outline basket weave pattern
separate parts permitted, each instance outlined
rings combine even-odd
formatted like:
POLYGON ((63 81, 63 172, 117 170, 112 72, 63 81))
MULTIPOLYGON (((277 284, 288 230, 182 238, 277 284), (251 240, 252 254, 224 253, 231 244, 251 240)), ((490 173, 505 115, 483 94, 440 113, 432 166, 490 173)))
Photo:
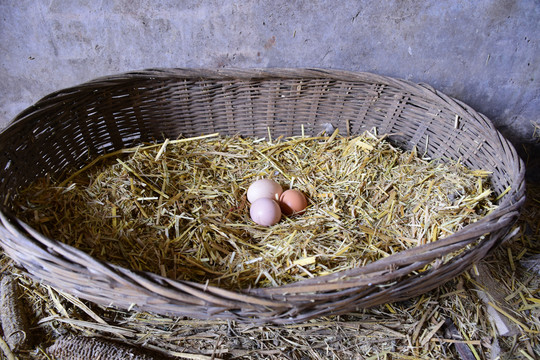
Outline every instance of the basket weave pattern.
POLYGON ((511 144, 497 131, 489 120, 466 105, 427 86, 373 74, 315 69, 221 70, 197 69, 157 69, 123 74, 98 79, 50 94, 17 116, 0 135, 0 244, 11 258, 30 275, 43 283, 96 303, 169 315, 199 318, 223 318, 257 322, 292 323, 324 315, 341 314, 389 302, 401 301, 424 293, 457 276, 506 239, 524 201, 524 166, 511 144), (430 157, 459 159, 469 168, 490 170, 493 189, 499 195, 509 188, 496 210, 480 220, 441 240, 404 251, 364 266, 279 287, 248 289, 236 292, 191 282, 173 280, 151 273, 137 272, 94 259, 86 253, 44 236, 15 217, 8 206, 17 189, 46 174, 59 175, 67 168, 83 167, 90 157, 133 146, 143 142, 218 132, 223 135, 267 136, 269 129, 274 137, 300 135, 302 124, 306 135, 318 134, 329 122, 343 134, 357 134, 375 127, 379 134, 389 134, 390 141, 406 150, 416 147, 430 157), (440 258, 471 244, 469 248, 442 265, 440 258), (428 271, 417 272, 427 265, 432 265, 428 271))

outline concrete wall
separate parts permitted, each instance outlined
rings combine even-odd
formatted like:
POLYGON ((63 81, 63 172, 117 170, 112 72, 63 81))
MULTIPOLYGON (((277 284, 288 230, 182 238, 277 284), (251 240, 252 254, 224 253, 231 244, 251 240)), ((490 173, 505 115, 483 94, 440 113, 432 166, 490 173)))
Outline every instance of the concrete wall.
POLYGON ((540 0, 484 0, 440 1, 436 0, 326 1, 177 1, 125 0, 111 1, 89 0, 70 1, 56 0, 0 0, 0 128, 4 127, 16 114, 48 93, 101 76, 151 67, 320 67, 372 72, 427 83, 447 94, 462 100, 492 119, 502 132, 516 143, 538 143, 540 135, 540 0))

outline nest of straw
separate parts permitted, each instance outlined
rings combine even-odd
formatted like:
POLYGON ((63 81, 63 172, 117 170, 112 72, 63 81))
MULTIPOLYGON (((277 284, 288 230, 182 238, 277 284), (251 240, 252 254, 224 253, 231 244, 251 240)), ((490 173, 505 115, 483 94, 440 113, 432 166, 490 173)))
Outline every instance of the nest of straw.
MULTIPOLYGON (((135 358, 225 360, 230 359, 319 359, 338 358, 379 359, 383 357, 401 359, 511 359, 530 360, 540 356, 540 278, 537 270, 529 265, 538 254, 538 242, 540 238, 540 187, 530 184, 526 203, 518 223, 520 230, 514 240, 504 244, 478 265, 437 289, 403 302, 378 306, 343 316, 324 317, 291 325, 258 325, 221 320, 197 320, 180 317, 167 317, 145 312, 119 310, 85 301, 32 280, 21 273, 7 256, 0 256, 0 264, 5 276, 11 275, 13 283, 19 283, 20 290, 12 294, 5 288, 1 289, 4 298, 13 294, 11 303, 18 303, 30 320, 26 328, 18 330, 16 334, 25 336, 29 346, 19 350, 0 347, 8 359, 17 358, 22 360, 79 359, 110 358, 119 354, 135 358), (503 334, 493 318, 493 309, 510 332, 503 334), (481 296, 482 292, 489 295, 486 302, 481 296)), ((15 318, 3 325, 5 341, 9 340, 7 327, 15 318)))
POLYGON ((489 188, 487 171, 468 169, 456 161, 442 162, 423 159, 414 151, 403 151, 393 146, 374 131, 355 137, 340 136, 337 130, 329 136, 278 138, 223 137, 216 134, 143 145, 98 157, 84 168, 56 181, 48 177, 39 180, 17 195, 17 216, 47 236, 64 242, 102 260, 135 270, 154 272, 173 279, 193 281, 231 289, 277 286, 362 266, 412 247, 432 242, 454 233, 495 209, 493 191, 489 188), (252 182, 261 177, 271 178, 289 188, 297 188, 307 195, 310 204, 304 213, 286 217, 278 224, 268 228, 256 225, 249 217, 246 190, 252 182))
MULTIPOLYGON (((292 323, 325 315, 342 314, 420 295, 458 276, 514 234, 511 229, 524 202, 524 166, 513 147, 482 114, 428 86, 372 74, 318 69, 213 70, 209 69, 155 69, 102 78, 51 94, 24 111, 0 135, 0 242, 6 254, 25 271, 43 283, 99 304, 169 315, 229 319, 253 322, 292 323), (249 254, 233 247, 226 237, 214 247, 205 242, 195 251, 173 258, 172 239, 181 238, 185 224, 205 224, 210 230, 198 237, 215 235, 223 224, 240 223, 231 233, 242 231, 251 240, 257 228, 241 217, 243 187, 228 183, 224 191, 232 196, 224 212, 210 209, 182 208, 181 196, 196 204, 203 195, 207 204, 214 189, 183 189, 169 194, 163 174, 163 156, 168 157, 169 147, 154 142, 185 138, 202 146, 193 136, 220 133, 225 143, 238 134, 257 141, 266 136, 269 150, 260 150, 269 159, 253 178, 268 176, 282 181, 285 186, 301 187, 311 204, 303 216, 283 220, 277 227, 292 226, 285 239, 301 233, 303 218, 336 221, 326 229, 343 240, 333 249, 324 241, 315 246, 313 253, 302 253, 302 246, 271 261, 284 260, 285 274, 278 273, 256 253, 249 254), (363 209, 355 197, 340 214, 336 205, 349 194, 337 194, 336 187, 313 192, 299 170, 282 170, 272 147, 302 137, 315 137, 328 122, 348 138, 375 128, 395 146, 438 160, 454 159, 473 170, 484 169, 489 177, 473 175, 481 206, 463 207, 483 217, 450 231, 451 216, 425 225, 432 212, 423 205, 439 190, 435 178, 391 179, 375 190, 360 173, 348 174, 362 182, 357 188, 369 192, 379 202, 363 209), (23 204, 38 221, 31 227, 29 218, 21 219, 13 212, 15 195, 39 178, 50 177, 51 185, 67 169, 81 169, 95 156, 120 152, 140 144, 156 147, 159 173, 139 168, 123 155, 116 167, 125 183, 117 188, 133 187, 135 195, 122 207, 102 201, 100 229, 94 236, 77 235, 77 248, 66 244, 47 230, 56 221, 73 224, 64 229, 64 238, 79 222, 38 213, 41 205, 23 204), (142 247, 137 252, 155 251, 143 261, 124 254, 136 248, 125 246, 109 253, 106 246, 96 251, 91 241, 103 240, 105 231, 130 233, 140 229, 122 218, 124 210, 149 221, 139 228, 155 228, 153 239, 161 244, 137 244, 138 236, 130 245, 142 247), (404 203, 415 200, 412 212, 419 216, 409 235, 394 235, 389 226, 406 217, 404 203), (381 250, 377 255, 367 255, 364 249, 346 243, 349 230, 359 232, 359 243, 370 244, 381 250), (410 193, 412 183, 425 186, 428 199, 414 199, 416 190, 410 193), (176 217, 168 222, 162 209, 170 203, 177 206, 168 210, 176 217), (190 272, 198 275, 197 281, 184 281, 181 275, 190 272), (173 267, 177 260, 186 261, 189 271, 173 267), (396 191, 402 181, 409 185, 402 194, 396 191), (366 262, 354 256, 347 260, 347 254, 365 254, 366 262), (486 178, 493 193, 484 195, 486 178), (393 237, 393 245, 385 247, 385 237, 393 237), (251 275, 243 271, 248 264, 255 269, 251 275), (116 257, 105 262, 101 256, 116 257), (239 283, 248 286, 235 291, 239 283), (345 269, 350 262, 359 266, 345 269), (345 217, 354 212, 356 220, 345 217), (489 211, 489 202, 498 206, 489 211)), ((313 161, 321 167, 332 169, 330 146, 342 139, 336 136, 318 140, 325 149, 320 155, 326 162, 313 161)), ((282 238, 273 242, 254 242, 258 247, 275 254, 288 245, 282 238)), ((222 154, 206 160, 206 166, 226 174, 222 154)), ((460 191, 443 194, 453 202, 469 201, 460 191)), ((67 185, 67 196, 82 192, 82 185, 67 185)), ((339 191, 352 192, 356 188, 344 186, 339 191)), ((355 157, 367 151, 358 146, 355 157)), ((465 221, 458 211, 455 223, 465 221)), ((393 177, 393 171, 380 173, 393 177)))

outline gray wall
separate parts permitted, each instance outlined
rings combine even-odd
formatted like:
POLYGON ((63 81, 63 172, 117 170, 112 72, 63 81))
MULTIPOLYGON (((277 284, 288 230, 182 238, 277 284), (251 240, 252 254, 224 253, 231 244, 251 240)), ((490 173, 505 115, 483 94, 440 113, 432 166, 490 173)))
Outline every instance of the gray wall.
POLYGON ((352 1, 176 1, 126 0, 120 1, 0 0, 0 128, 4 127, 16 114, 48 93, 101 76, 151 67, 320 67, 372 72, 427 83, 447 94, 460 99, 491 118, 501 131, 515 143, 539 143, 540 128, 540 0, 484 0, 442 1, 438 0, 352 1))

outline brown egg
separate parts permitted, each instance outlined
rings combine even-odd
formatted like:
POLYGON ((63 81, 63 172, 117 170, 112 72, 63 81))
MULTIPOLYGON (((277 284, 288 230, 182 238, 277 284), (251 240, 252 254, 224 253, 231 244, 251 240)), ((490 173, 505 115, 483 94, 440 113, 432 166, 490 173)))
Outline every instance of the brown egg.
POLYGON ((280 206, 282 213, 288 216, 294 214, 303 212, 307 206, 307 199, 301 191, 294 189, 289 189, 282 193, 280 197, 280 206))

